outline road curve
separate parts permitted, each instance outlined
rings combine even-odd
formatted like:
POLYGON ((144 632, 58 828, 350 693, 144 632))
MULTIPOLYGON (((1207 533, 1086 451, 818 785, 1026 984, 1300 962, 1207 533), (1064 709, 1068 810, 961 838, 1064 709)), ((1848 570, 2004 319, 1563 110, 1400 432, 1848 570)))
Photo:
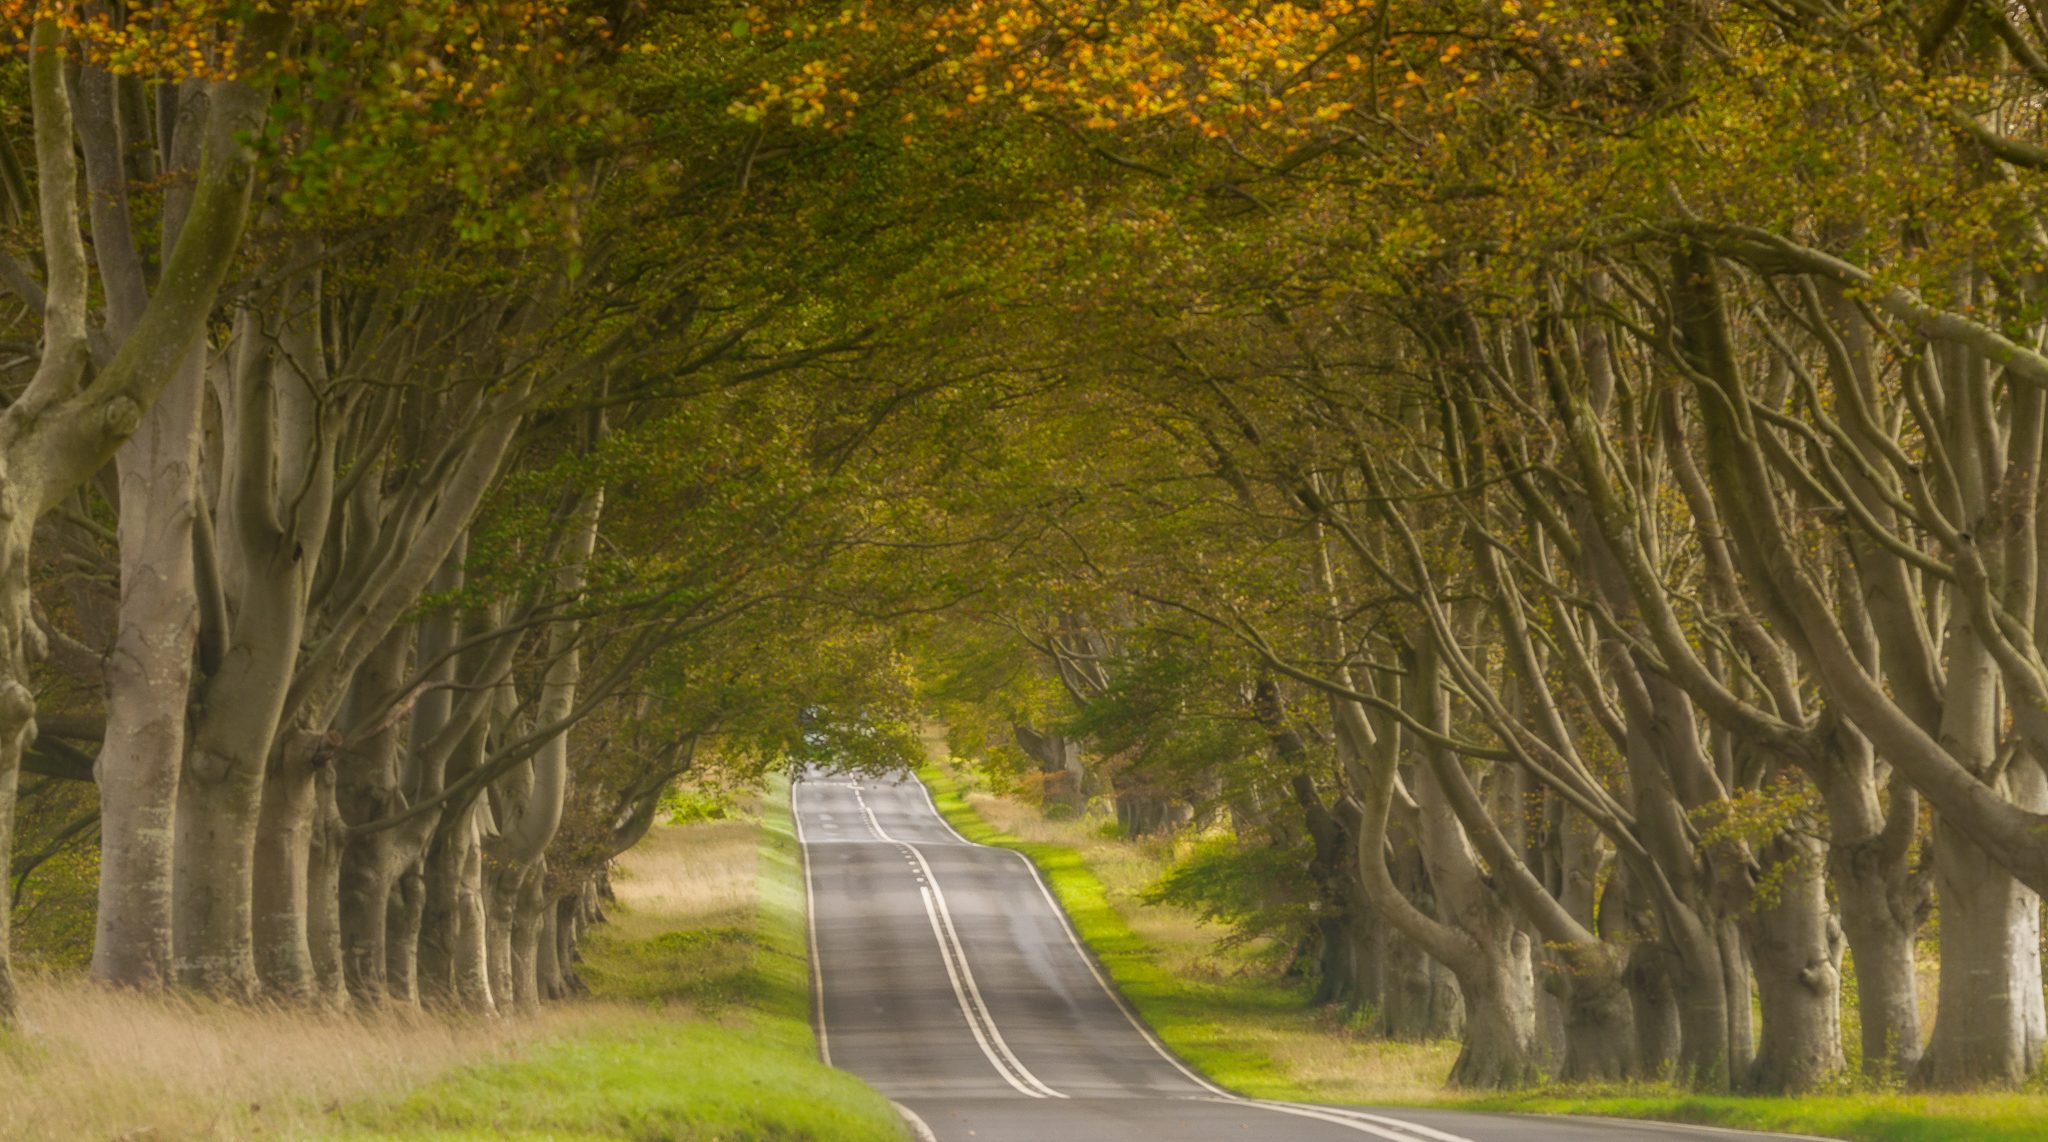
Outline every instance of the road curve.
POLYGON ((1020 853, 968 843, 939 816, 923 786, 911 778, 862 779, 812 775, 793 786, 793 806, 808 888, 814 1019, 825 1060, 855 1073, 897 1103, 918 1131, 935 1142, 1208 1142, 1285 1139, 1307 1142, 1615 1142, 1787 1137, 1691 1126, 1400 1109, 1381 1110, 1245 1100, 1212 1085, 1165 1050, 1101 976, 1032 866, 1020 853))

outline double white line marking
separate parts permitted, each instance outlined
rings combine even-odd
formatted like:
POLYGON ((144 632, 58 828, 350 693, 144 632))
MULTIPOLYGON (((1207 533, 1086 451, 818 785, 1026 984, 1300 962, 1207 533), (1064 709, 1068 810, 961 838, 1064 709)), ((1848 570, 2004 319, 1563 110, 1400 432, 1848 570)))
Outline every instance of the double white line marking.
POLYGON ((916 846, 893 838, 884 830, 857 785, 853 792, 872 833, 879 839, 901 849, 920 871, 920 896, 939 945, 954 995, 980 1049, 1006 1082, 1021 1093, 1034 1098, 1069 1098, 1038 1079, 1015 1055, 1002 1036, 979 989, 940 886, 928 862, 916 846))
MULTIPOLYGON (((918 847, 888 835, 856 782, 832 784, 850 787, 873 836, 900 849, 919 873, 921 899, 940 949, 957 1003, 985 1057, 1011 1087, 1032 1098, 1070 1098, 1041 1081, 1020 1061, 1004 1040, 976 982, 938 880, 918 847)), ((1006 850, 1023 862, 1062 929, 1092 977, 1149 1047, 1173 1068, 1209 1094, 1194 1099, 1320 1121, 1391 1142, 1472 1142, 1469 1138, 1408 1121, 1347 1108, 1246 1099, 1206 1080, 1166 1049, 1101 972, 1034 864, 1022 853, 1011 850, 1006 850)), ((823 1017, 823 980, 815 923, 815 903, 808 907, 819 1041, 826 1062, 831 1063, 823 1017)), ((946 823, 922 782, 915 782, 937 820, 963 844, 973 844, 946 823)), ((807 895, 814 902, 807 847, 804 856, 807 895)), ((800 814, 794 811, 800 845, 804 840, 800 814)))

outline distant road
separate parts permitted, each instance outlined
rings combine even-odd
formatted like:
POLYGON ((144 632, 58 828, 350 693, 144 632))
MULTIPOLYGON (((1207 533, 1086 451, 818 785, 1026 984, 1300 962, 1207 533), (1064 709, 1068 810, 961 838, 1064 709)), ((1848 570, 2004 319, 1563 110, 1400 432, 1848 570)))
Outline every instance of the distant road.
POLYGON ((1239 1142, 1261 1138, 1317 1142, 1601 1142, 1785 1137, 1712 1128, 1611 1121, 1293 1104, 1242 1099, 1212 1085, 1166 1052, 1102 979, 1031 865, 1020 853, 967 843, 942 820, 919 782, 896 780, 821 778, 799 781, 793 795, 811 902, 814 1016, 827 1060, 858 1075, 893 1100, 936 1142, 1239 1142))

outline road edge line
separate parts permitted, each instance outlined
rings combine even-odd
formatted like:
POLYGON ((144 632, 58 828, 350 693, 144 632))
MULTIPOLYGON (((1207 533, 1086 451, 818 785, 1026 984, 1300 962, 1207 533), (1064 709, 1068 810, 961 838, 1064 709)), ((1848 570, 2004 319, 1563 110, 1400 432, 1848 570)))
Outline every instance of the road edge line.
POLYGON ((812 990, 812 1024, 820 1058, 828 1066, 832 1065, 825 1015, 824 990, 824 970, 816 923, 815 892, 811 869, 810 851, 797 805, 796 789, 805 783, 799 779, 790 782, 789 811, 793 829, 797 839, 804 880, 808 964, 812 990))
POLYGON ((925 1121, 908 1106, 891 1099, 890 1104, 904 1120, 917 1142, 937 1142, 936 1135, 925 1121))

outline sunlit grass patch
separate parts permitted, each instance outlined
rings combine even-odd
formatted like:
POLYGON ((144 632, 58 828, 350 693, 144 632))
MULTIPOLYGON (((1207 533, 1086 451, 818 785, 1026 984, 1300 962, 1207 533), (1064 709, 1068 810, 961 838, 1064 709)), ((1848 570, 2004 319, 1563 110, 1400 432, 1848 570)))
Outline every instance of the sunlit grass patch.
POLYGON ((1811 1134, 1870 1142, 2034 1142, 2048 1136, 2048 1096, 2024 1092, 1913 1094, 1880 1092, 1768 1098, 1702 1095, 1659 1087, 1631 1088, 1558 1088, 1525 1094, 1456 1100, 1464 1107, 1543 1114, 1581 1114, 1656 1119, 1741 1128, 1811 1134))
POLYGON ((1460 1095, 1443 1087, 1457 1044, 1385 1041, 1362 1036, 1333 1016, 1309 1010, 1304 989, 1274 977, 1250 950, 1215 948, 1219 931, 1186 912, 1142 899, 1145 887, 1157 881, 1177 857, 1175 845, 1157 841, 1134 843, 1106 836, 1091 818, 1050 820, 1023 802, 969 788, 973 776, 936 760, 920 771, 944 817, 969 840, 1022 850, 1036 863, 1113 979, 1169 1046, 1214 1081, 1251 1096, 1344 1104, 1428 1105, 1531 1114, 1573 1114, 1663 1120, 1881 1142, 2032 1142, 2048 1138, 2048 1096, 2031 1091, 1935 1094, 1853 1090, 1794 1098, 1711 1096, 1654 1084, 1582 1087, 1554 1086, 1510 1094, 1460 1095))
POLYGON ((587 1034, 539 1048, 520 1059, 471 1069, 351 1114, 356 1136, 419 1139, 717 1139, 721 1142, 902 1142, 905 1128, 887 1102, 858 1079, 820 1063, 810 1022, 801 870, 784 787, 763 798, 759 818, 702 823, 660 830, 626 859, 609 925, 593 932, 582 969, 597 999, 639 1005, 637 1012, 621 1009, 587 1034))
POLYGON ((1142 900, 1143 892, 1171 866, 1177 851, 1171 843, 1126 841, 1104 836, 1091 818, 1047 820, 1033 808, 1006 798, 964 791, 957 771, 934 763, 920 771, 945 819, 970 840, 1020 850, 1039 867, 1084 939, 1115 983, 1168 1046, 1215 1083, 1253 1097, 1330 1102, 1424 1101, 1438 1092, 1457 1050, 1454 1043, 1389 1042, 1360 1036, 1329 1015, 1309 1008, 1304 985, 1281 978, 1258 946, 1218 949, 1222 931, 1184 910, 1142 900))

